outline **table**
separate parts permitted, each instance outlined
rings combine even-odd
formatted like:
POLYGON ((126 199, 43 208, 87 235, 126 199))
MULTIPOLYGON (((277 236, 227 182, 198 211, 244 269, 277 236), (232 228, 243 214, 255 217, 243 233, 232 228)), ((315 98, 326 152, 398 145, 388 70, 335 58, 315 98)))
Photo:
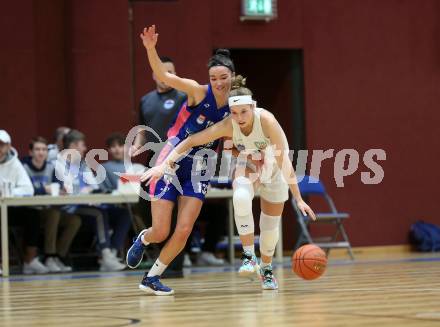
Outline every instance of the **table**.
MULTIPOLYGON (((233 189, 219 189, 210 187, 205 197, 207 199, 228 199, 228 257, 230 264, 234 264, 235 255, 234 240, 234 226, 235 228, 233 205, 233 189)), ((277 262, 281 263, 283 259, 283 244, 282 233, 282 219, 280 222, 280 237, 276 249, 275 258, 277 262)), ((259 196, 258 194, 255 194, 255 198, 259 196)))
POLYGON ((8 213, 7 208, 10 206, 34 206, 57 205, 76 205, 81 204, 88 205, 106 203, 104 204, 125 203, 136 203, 139 199, 139 195, 135 194, 93 194, 71 195, 54 196, 44 195, 39 195, 27 197, 18 197, 0 198, 1 210, 1 228, 2 242, 1 246, 2 252, 2 273, 3 277, 9 277, 9 255, 8 232, 8 213))

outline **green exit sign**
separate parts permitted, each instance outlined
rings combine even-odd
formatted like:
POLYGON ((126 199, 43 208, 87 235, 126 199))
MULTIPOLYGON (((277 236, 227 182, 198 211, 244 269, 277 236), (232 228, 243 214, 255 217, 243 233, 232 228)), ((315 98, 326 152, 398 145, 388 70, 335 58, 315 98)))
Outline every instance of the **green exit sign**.
POLYGON ((242 0, 242 16, 239 18, 242 20, 264 20, 268 21, 276 18, 277 13, 276 0, 242 0))

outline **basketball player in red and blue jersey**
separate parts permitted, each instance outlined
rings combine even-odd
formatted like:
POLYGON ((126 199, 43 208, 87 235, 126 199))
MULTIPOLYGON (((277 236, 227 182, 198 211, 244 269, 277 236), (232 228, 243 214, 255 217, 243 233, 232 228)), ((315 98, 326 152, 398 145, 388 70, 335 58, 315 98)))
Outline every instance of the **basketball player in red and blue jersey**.
MULTIPOLYGON (((140 233, 127 253, 127 265, 132 268, 137 267, 142 260, 144 249, 149 243, 159 243, 165 240, 169 234, 173 207, 178 203, 178 211, 177 224, 173 234, 162 249, 160 255, 149 272, 145 274, 139 288, 148 293, 158 295, 172 295, 174 291, 160 282, 160 277, 172 260, 182 251, 191 232, 195 221, 199 215, 209 183, 206 177, 210 164, 215 161, 212 151, 218 147, 218 140, 192 150, 188 155, 178 162, 174 174, 166 176, 150 186, 150 194, 154 199, 151 204, 152 216, 152 226, 140 233), (196 156, 202 152, 203 156, 196 156)), ((164 68, 156 50, 158 36, 154 25, 144 29, 140 36, 146 49, 150 65, 156 77, 161 81, 174 88, 187 94, 187 102, 179 111, 175 121, 169 130, 167 135, 168 139, 167 144, 162 150, 157 162, 163 161, 175 146, 189 136, 213 125, 229 115, 228 98, 235 69, 228 50, 220 50, 208 61, 209 85, 201 85, 194 80, 183 78, 167 72, 164 68)))

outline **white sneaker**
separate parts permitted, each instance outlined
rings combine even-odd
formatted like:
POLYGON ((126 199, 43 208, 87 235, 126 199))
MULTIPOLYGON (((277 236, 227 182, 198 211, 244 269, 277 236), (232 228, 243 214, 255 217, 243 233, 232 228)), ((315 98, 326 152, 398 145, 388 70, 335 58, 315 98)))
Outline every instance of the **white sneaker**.
POLYGON ((54 257, 48 257, 45 261, 45 266, 48 268, 49 272, 53 273, 57 273, 61 272, 61 268, 58 266, 57 262, 56 262, 54 257))
POLYGON ((102 250, 102 258, 100 266, 100 271, 119 271, 125 269, 126 267, 124 264, 120 263, 116 257, 111 251, 111 250, 107 248, 102 250))
POLYGON ((114 248, 113 248, 110 250, 112 254, 116 257, 119 262, 122 262, 123 260, 122 258, 118 257, 118 250, 114 248))
POLYGON ((56 257, 55 256, 55 260, 58 266, 61 270, 61 272, 70 272, 72 271, 72 267, 64 264, 62 260, 60 258, 56 257))
POLYGON ((189 256, 189 254, 184 254, 183 267, 187 267, 187 268, 192 266, 192 264, 191 260, 189 256))
POLYGON ((40 261, 38 257, 33 258, 30 263, 24 263, 23 269, 23 273, 26 274, 44 274, 49 272, 49 269, 42 263, 40 261))
POLYGON ((220 266, 225 264, 225 261, 214 256, 214 254, 210 252, 202 252, 199 257, 197 263, 199 265, 203 265, 220 266))

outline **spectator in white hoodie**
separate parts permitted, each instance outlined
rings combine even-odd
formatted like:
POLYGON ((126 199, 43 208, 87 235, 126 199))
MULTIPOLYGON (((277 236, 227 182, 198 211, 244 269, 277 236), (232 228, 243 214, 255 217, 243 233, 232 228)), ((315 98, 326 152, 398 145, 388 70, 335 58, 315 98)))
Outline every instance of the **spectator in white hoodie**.
MULTIPOLYGON (((37 255, 38 251, 37 245, 40 227, 40 222, 38 212, 34 209, 23 207, 10 207, 8 210, 9 221, 10 225, 22 225, 24 229, 24 239, 25 247, 23 271, 25 274, 44 273, 48 273, 48 268, 41 263, 37 255)), ((31 181, 22 164, 17 157, 17 151, 11 147, 11 136, 4 130, 0 130, 0 183, 9 182, 12 186, 12 196, 33 196, 34 190, 31 181)))

